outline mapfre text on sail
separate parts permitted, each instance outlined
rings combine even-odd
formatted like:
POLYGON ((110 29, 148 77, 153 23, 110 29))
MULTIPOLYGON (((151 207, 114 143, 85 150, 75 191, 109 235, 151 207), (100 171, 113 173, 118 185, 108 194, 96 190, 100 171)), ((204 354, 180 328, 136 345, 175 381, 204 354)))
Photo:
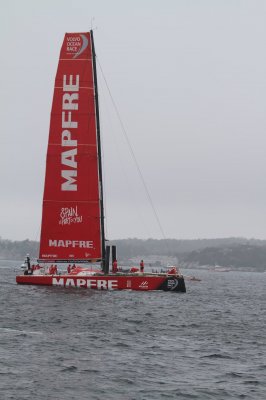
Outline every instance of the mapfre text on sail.
POLYGON ((63 75, 63 86, 62 109, 62 133, 61 142, 62 146, 61 161, 62 167, 61 176, 64 180, 61 185, 61 191, 77 191, 77 162, 76 158, 77 154, 77 140, 72 138, 77 137, 76 134, 78 126, 78 121, 75 121, 75 111, 78 110, 79 90, 79 75, 76 75, 74 79, 72 75, 63 75), (65 167, 69 167, 66 170, 65 167))
POLYGON ((93 248, 93 241, 89 241, 71 240, 59 240, 49 239, 49 247, 60 247, 85 248, 93 248))

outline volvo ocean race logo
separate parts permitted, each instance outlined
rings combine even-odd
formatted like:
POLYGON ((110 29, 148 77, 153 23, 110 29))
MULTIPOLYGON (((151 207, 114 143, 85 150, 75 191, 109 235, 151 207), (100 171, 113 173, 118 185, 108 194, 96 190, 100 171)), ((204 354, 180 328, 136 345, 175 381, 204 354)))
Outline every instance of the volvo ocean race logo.
POLYGON ((87 47, 89 42, 88 43, 88 39, 85 34, 81 34, 77 36, 68 36, 66 39, 66 48, 67 54, 73 54, 73 59, 74 59, 81 55, 87 47))
POLYGON ((178 285, 178 279, 174 278, 171 278, 167 280, 167 288, 172 291, 173 290, 175 290, 178 285))

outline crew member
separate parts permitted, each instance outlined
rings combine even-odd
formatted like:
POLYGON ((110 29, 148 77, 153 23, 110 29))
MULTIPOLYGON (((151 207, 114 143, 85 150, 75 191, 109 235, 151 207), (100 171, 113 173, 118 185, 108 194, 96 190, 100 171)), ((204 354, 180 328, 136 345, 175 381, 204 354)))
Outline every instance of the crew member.
POLYGON ((27 268, 24 272, 25 275, 30 275, 32 274, 32 270, 30 260, 29 254, 27 254, 25 261, 26 266, 27 268))
POLYGON ((112 264, 112 271, 113 273, 117 273, 118 271, 118 264, 116 259, 115 259, 112 264))
POLYGON ((140 262, 140 272, 143 273, 144 271, 144 262, 142 259, 140 262))

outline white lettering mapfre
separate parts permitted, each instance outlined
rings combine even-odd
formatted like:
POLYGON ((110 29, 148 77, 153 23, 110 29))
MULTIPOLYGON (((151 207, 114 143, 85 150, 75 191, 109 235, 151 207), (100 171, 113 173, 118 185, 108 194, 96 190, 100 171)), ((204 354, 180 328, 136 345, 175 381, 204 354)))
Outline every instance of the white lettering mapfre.
POLYGON ((55 240, 49 239, 49 247, 57 247, 76 248, 88 248, 92 249, 93 247, 93 241, 87 241, 69 240, 55 240))
POLYGON ((77 191, 77 169, 78 167, 76 158, 77 156, 77 151, 78 141, 73 139, 72 129, 78 129, 78 121, 73 121, 72 111, 78 110, 79 88, 79 75, 76 75, 75 80, 73 79, 73 75, 68 76, 64 74, 63 79, 63 86, 62 109, 62 136, 61 141, 62 147, 61 160, 62 168, 61 175, 63 179, 61 186, 61 191, 77 191), (68 169, 65 169, 66 165, 68 169))
POLYGON ((72 287, 93 289, 104 290, 114 290, 118 289, 118 281, 116 280, 99 279, 83 278, 75 278, 57 277, 53 277, 52 280, 52 285, 55 286, 72 287))

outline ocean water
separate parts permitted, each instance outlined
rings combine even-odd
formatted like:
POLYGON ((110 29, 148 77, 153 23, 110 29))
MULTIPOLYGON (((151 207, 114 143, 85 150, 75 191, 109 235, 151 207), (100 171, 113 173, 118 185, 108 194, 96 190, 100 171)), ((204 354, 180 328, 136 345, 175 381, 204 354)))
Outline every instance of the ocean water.
POLYGON ((187 293, 151 292, 121 292, 95 291, 86 289, 37 287, 16 285, 14 263, 1 261, 0 269, 0 400, 7 400, 36 400, 105 399, 110 400, 203 399, 248 399, 261 400, 266 398, 266 273, 185 271, 201 278, 201 282, 187 282, 187 293))

